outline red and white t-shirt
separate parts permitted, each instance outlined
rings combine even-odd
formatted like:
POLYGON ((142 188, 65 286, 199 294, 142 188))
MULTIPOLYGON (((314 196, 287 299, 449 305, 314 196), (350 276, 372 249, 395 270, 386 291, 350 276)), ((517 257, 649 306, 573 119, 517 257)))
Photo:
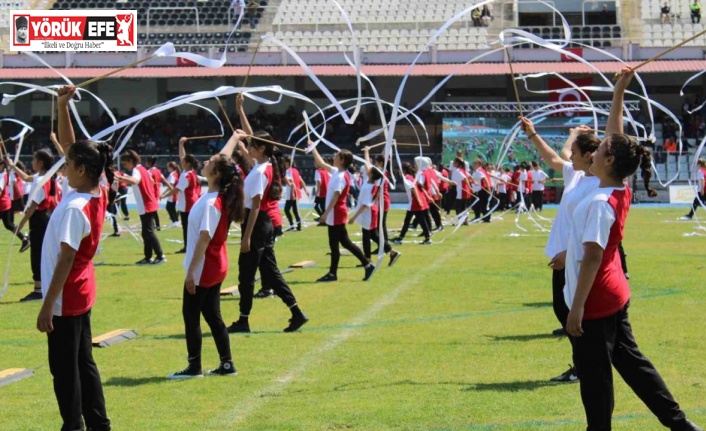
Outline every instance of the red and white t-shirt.
POLYGON ((456 200, 466 200, 471 198, 471 190, 467 181, 468 175, 464 168, 458 168, 453 170, 451 177, 451 180, 455 182, 456 186, 456 200))
POLYGON ((252 209, 252 202, 253 198, 259 195, 261 197, 259 210, 265 212, 270 218, 274 227, 282 226, 282 221, 281 214, 279 210, 279 202, 270 198, 270 190, 274 175, 272 163, 264 162, 255 165, 246 177, 244 182, 245 208, 252 209))
MULTIPOLYGON (((170 173, 168 177, 168 181, 172 186, 176 188, 176 186, 178 183, 180 177, 178 172, 175 170, 170 173)), ((177 193, 172 195, 171 200, 173 202, 178 202, 179 198, 179 193, 177 193)))
POLYGON ((391 200, 389 192, 389 185, 390 177, 389 172, 385 171, 383 180, 381 178, 383 190, 383 211, 387 213, 390 209, 391 204, 391 200))
POLYGON ((364 208, 362 212, 357 216, 356 221, 363 229, 370 230, 377 228, 378 222, 379 206, 375 195, 379 188, 377 185, 366 182, 361 186, 357 202, 356 213, 360 208, 364 208))
POLYGON ((423 185, 419 184, 412 175, 405 175, 404 180, 405 188, 409 202, 407 210, 410 211, 422 211, 428 209, 429 205, 427 199, 423 193, 422 189, 423 185), (414 198, 412 191, 413 189, 417 189, 417 199, 414 198))
POLYGON ((161 170, 155 167, 148 169, 151 176, 154 184, 154 195, 158 201, 161 195, 161 188, 162 180, 163 176, 161 170))
POLYGON ((14 170, 9 174, 9 194, 12 201, 22 198, 24 194, 24 184, 22 180, 17 176, 14 170))
POLYGON ((566 284, 564 290, 564 297, 568 308, 572 307, 577 288, 580 268, 584 255, 584 243, 596 243, 605 251, 594 282, 584 307, 584 320, 590 320, 603 318, 614 314, 626 305, 630 297, 629 286, 623 271, 618 250, 618 246, 624 237, 624 226, 628 213, 632 194, 628 186, 619 188, 597 188, 586 197, 576 208, 573 215, 573 224, 568 245, 566 261, 566 284))
POLYGON ((179 195, 177 203, 177 210, 181 212, 189 212, 199 197, 200 193, 200 184, 196 172, 192 170, 188 171, 183 171, 176 186, 179 195))
POLYGON ((138 165, 133 168, 131 177, 138 183, 132 186, 134 196, 139 215, 155 212, 159 209, 159 204, 157 199, 154 195, 154 186, 151 175, 149 173, 142 165, 138 165))
POLYGON ((315 180, 319 185, 317 191, 317 197, 325 198, 327 194, 328 184, 330 179, 330 175, 328 171, 324 169, 317 169, 315 173, 315 180))
POLYGON ((333 210, 327 215, 326 224, 330 226, 334 226, 346 224, 348 212, 346 204, 347 197, 349 193, 351 179, 349 174, 346 170, 340 171, 336 168, 332 168, 331 175, 327 189, 326 202, 326 209, 330 205, 336 192, 340 193, 334 205, 333 210))
POLYGON ((291 181, 293 185, 291 187, 287 185, 284 189, 284 194, 285 200, 299 200, 301 197, 301 191, 300 189, 301 179, 299 171, 296 168, 292 167, 286 170, 286 177, 291 181))
POLYGON ((544 181, 549 178, 547 174, 541 169, 533 170, 532 176, 533 182, 533 191, 545 191, 545 186, 544 181))
POLYGON ((225 203, 222 195, 218 192, 210 192, 201 196, 191 209, 188 220, 187 243, 185 258, 182 266, 187 272, 194 257, 195 248, 201 232, 207 232, 211 239, 194 275, 195 284, 203 288, 212 287, 220 283, 226 278, 228 266, 228 260, 226 248, 226 243, 229 225, 227 211, 224 207, 225 203))
POLYGON ((525 192, 526 193, 532 193, 533 191, 533 185, 534 183, 533 178, 533 174, 531 171, 527 171, 526 173, 525 192))
POLYGON ((34 191, 32 201, 36 203, 38 211, 53 210, 57 207, 56 192, 56 184, 53 178, 49 179, 41 188, 38 184, 42 181, 43 177, 38 174, 33 175, 32 190, 34 191), (55 194, 51 195, 52 183, 54 186, 55 194))
POLYGON ((41 269, 41 284, 43 297, 47 294, 57 265, 62 243, 66 244, 76 251, 74 262, 63 288, 54 305, 54 316, 75 316, 84 314, 92 308, 96 295, 96 281, 92 260, 98 247, 104 222, 107 203, 107 189, 101 187, 101 192, 97 195, 72 191, 67 193, 51 215, 42 246, 41 269))
POLYGON ((12 204, 9 192, 11 188, 10 189, 9 182, 9 176, 7 171, 0 173, 0 212, 10 211, 12 204))

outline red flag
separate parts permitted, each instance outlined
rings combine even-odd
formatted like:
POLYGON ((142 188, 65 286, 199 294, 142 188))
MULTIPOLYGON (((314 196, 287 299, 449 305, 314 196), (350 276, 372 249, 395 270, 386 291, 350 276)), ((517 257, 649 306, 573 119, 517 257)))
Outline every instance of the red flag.
MULTIPOLYGON (((583 48, 567 48, 566 51, 570 52, 579 57, 583 58, 583 48)), ((561 61, 564 62, 573 62, 578 61, 573 58, 565 54, 561 54, 561 61)))
POLYGON ((178 57, 177 56, 176 61, 177 66, 188 67, 198 66, 196 65, 198 64, 190 60, 178 57))
MULTIPOLYGON (((549 98, 550 102, 567 102, 586 101, 585 96, 580 92, 574 89, 560 93, 550 93, 549 98)), ((548 86, 550 90, 556 90, 572 88, 572 87, 561 79, 550 77, 548 80, 548 86)), ((576 85, 580 87, 585 87, 593 85, 593 77, 580 77, 578 78, 571 78, 571 81, 576 85)), ((556 116, 571 116, 584 114, 584 112, 567 112, 556 114, 556 116)), ((590 97, 590 92, 586 92, 590 97)))

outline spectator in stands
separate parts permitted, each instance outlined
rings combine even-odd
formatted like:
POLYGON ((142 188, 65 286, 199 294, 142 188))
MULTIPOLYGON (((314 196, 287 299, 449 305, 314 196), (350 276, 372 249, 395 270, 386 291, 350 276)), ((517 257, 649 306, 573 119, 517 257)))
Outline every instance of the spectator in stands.
POLYGON ((255 29, 256 27, 256 23, 258 11, 260 5, 258 2, 254 1, 250 1, 247 6, 246 10, 247 16, 249 20, 251 29, 255 29))
POLYGON ((611 15, 608 9, 608 6, 604 4, 600 13, 599 19, 599 23, 605 25, 614 23, 614 20, 611 19, 611 15))
POLYGON ((481 14, 481 22, 482 26, 488 27, 493 18, 491 14, 491 12, 488 5, 484 5, 481 14))
POLYGON ((481 11, 477 8, 473 10, 471 15, 474 27, 481 27, 481 11))
POLYGON ((690 5, 691 17, 692 24, 700 23, 701 15, 701 7, 699 1, 700 0, 694 0, 692 4, 690 5))
POLYGON ((664 147, 665 151, 669 152, 673 152, 677 151, 677 146, 676 141, 674 136, 669 136, 665 141, 664 147))
POLYGON ((669 23, 671 24, 671 10, 668 2, 666 0, 661 10, 661 22, 662 24, 669 23))

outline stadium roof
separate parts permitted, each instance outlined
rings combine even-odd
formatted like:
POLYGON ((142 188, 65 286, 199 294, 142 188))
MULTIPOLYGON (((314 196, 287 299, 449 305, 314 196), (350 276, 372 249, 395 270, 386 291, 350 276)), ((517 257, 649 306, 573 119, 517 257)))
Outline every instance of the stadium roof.
MULTIPOLYGON (((193 78, 227 76, 244 76, 248 70, 248 66, 226 66, 216 69, 201 67, 147 67, 131 68, 114 75, 114 77, 131 78, 193 78)), ((478 63, 469 65, 450 64, 416 65, 412 71, 412 76, 434 76, 443 77, 455 72, 459 76, 503 75, 509 73, 508 63, 478 63)), ((594 73, 592 69, 582 63, 574 62, 538 62, 534 63, 513 63, 515 74, 531 74, 551 71, 563 74, 587 74, 594 73)), ((706 70, 706 60, 671 60, 652 62, 640 69, 640 73, 696 72, 706 70)), ((50 79, 57 77, 49 68, 1 68, 0 79, 50 79)), ((305 76, 303 68, 296 66, 253 66, 250 75, 255 76, 305 76)), ((361 70, 369 76, 402 76, 407 73, 410 65, 364 65, 361 70)), ((350 66, 329 65, 309 66, 319 76, 353 76, 355 72, 350 66)), ((92 78, 106 73, 113 69, 103 68, 68 68, 58 70, 69 78, 92 78)), ((594 62, 593 65, 603 73, 616 73, 622 67, 620 62, 594 62)), ((640 62, 627 62, 633 67, 640 62)))

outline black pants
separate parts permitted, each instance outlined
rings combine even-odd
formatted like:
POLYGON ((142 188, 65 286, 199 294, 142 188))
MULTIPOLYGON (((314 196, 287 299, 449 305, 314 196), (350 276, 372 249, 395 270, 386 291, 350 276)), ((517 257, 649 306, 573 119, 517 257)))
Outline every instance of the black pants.
POLYGON ((566 304, 564 296, 565 278, 565 269, 553 270, 552 279, 552 300, 554 313, 562 327, 565 328, 570 310, 566 304))
POLYGON ((345 223, 340 225, 328 226, 328 235, 331 258, 330 269, 329 273, 337 276, 337 271, 340 258, 340 252, 339 245, 349 251, 364 265, 368 265, 369 261, 360 249, 351 241, 347 232, 345 223))
MULTIPOLYGON (((262 285, 272 290, 290 308, 296 304, 296 298, 284 279, 278 268, 274 251, 275 237, 274 229, 270 218, 265 212, 259 211, 250 241, 250 252, 239 255, 239 287, 240 299, 239 306, 241 316, 249 316, 252 307, 256 273, 259 268, 262 280, 262 285)), ((244 219, 248 220, 248 211, 244 219)), ((243 226, 243 233, 246 227, 243 226)))
POLYGON ((486 222, 490 222, 490 213, 488 209, 488 205, 490 197, 490 194, 486 190, 482 189, 477 192, 478 199, 475 202, 473 206, 474 215, 474 219, 479 219, 483 216, 482 220, 486 222), (485 214, 485 216, 482 215, 485 214))
POLYGON ((317 197, 319 196, 315 197, 315 203, 314 208, 316 212, 319 216, 321 216, 325 210, 325 197, 317 197))
POLYGON ((182 312, 184 321, 187 348, 189 363, 197 366, 201 365, 202 336, 200 320, 202 313, 211 331, 221 362, 232 360, 229 337, 226 327, 221 315, 220 302, 220 295, 221 283, 214 286, 207 288, 196 286, 196 292, 192 296, 184 287, 182 312))
POLYGON ((25 201, 24 197, 20 197, 20 198, 13 200, 11 204, 11 207, 13 211, 20 212, 24 211, 25 205, 25 201))
MULTIPOLYGON (((362 237, 363 253, 368 260, 371 256, 371 240, 379 246, 380 242, 379 234, 377 228, 372 230, 362 229, 362 237)), ((389 253, 392 249, 388 242, 384 241, 383 248, 385 253, 389 253)))
POLYGON ((508 208, 509 203, 508 201, 508 197, 507 193, 498 193, 497 195, 499 202, 498 210, 502 211, 508 208))
POLYGON ((388 247, 389 236, 387 226, 387 220, 388 212, 390 211, 384 211, 382 221, 383 225, 383 229, 384 241, 386 247, 388 247))
POLYGON ((697 198, 695 198, 692 204, 692 208, 690 212, 689 213, 690 216, 693 216, 696 210, 700 207, 702 203, 706 204, 706 195, 699 193, 697 198))
POLYGON ((158 210, 154 212, 154 216, 155 226, 158 230, 161 230, 161 224, 159 216, 159 210, 158 210))
POLYGON ((532 203, 537 211, 541 211, 543 206, 543 191, 536 190, 532 192, 532 203))
MULTIPOLYGON (((457 216, 462 213, 468 208, 470 204, 470 200, 466 199, 456 199, 455 202, 455 208, 456 216, 457 216)), ((464 219, 464 224, 468 223, 467 222, 467 216, 465 221, 464 219)))
POLYGON ((627 262, 626 258, 627 256, 622 245, 621 241, 618 246, 618 250, 621 262, 623 273, 628 273, 628 269, 627 262))
POLYGON ((293 209, 294 216, 297 222, 296 226, 298 230, 301 230, 301 220, 300 215, 298 209, 298 204, 296 200, 286 200, 284 208, 284 211, 290 225, 290 226, 294 226, 293 220, 291 212, 293 209))
POLYGON ((429 239, 430 235, 430 231, 429 226, 427 223, 427 218, 426 213, 428 213, 428 209, 423 211, 407 211, 405 217, 402 229, 400 233, 399 238, 404 238, 409 228, 412 217, 416 217, 417 220, 422 229, 423 235, 425 239, 429 239))
POLYGON ((456 192, 455 186, 450 186, 448 190, 443 194, 442 201, 442 207, 448 216, 454 207, 456 192))
POLYGON ((693 24, 700 23, 701 14, 700 13, 693 13, 692 11, 691 16, 692 25, 693 24))
POLYGON ((144 245, 144 254, 146 259, 151 259, 154 253, 157 258, 163 257, 163 252, 158 238, 155 232, 155 218, 156 212, 151 212, 140 215, 141 225, 141 234, 144 245))
POLYGON ((114 233, 118 233, 119 231, 118 223, 117 218, 117 207, 116 203, 111 203, 113 204, 108 205, 107 211, 111 214, 112 214, 112 223, 114 231, 114 233))
MULTIPOLYGON (((125 218, 129 217, 128 207, 127 206, 126 199, 124 198, 119 200, 119 202, 120 208, 125 218)), ((118 190, 118 197, 127 195, 128 191, 127 187, 119 187, 118 190)))
POLYGON ((92 356, 92 341, 90 311, 82 315, 67 317, 53 316, 53 323, 54 331, 48 334, 48 348, 49 366, 53 379, 54 390, 58 403, 63 422, 62 431, 83 430, 83 419, 87 428, 94 430, 110 430, 110 421, 107 416, 101 380, 97 366, 92 356))
POLYGON ((30 227, 29 237, 31 244, 30 252, 31 266, 34 281, 41 281, 41 261, 42 245, 46 230, 51 214, 47 209, 43 211, 35 211, 29 219, 29 229, 30 227))
POLYGON ((188 223, 189 213, 187 212, 179 212, 181 220, 181 222, 183 237, 184 244, 183 248, 186 249, 187 243, 187 239, 188 223))
POLYGON ((612 367, 614 366, 624 380, 659 420, 665 426, 674 429, 679 429, 685 425, 685 415, 672 396, 663 380, 653 365, 640 351, 633 336, 631 326, 628 319, 628 305, 615 314, 601 319, 582 321, 584 334, 573 341, 573 352, 574 362, 580 382, 580 389, 588 424, 587 431, 611 431, 611 421, 614 405, 614 396, 612 367))
MULTIPOLYGON (((5 229, 13 233, 18 229, 14 223, 14 212, 11 208, 10 210, 0 212, 0 219, 4 225, 5 229)), ((16 235, 20 240, 24 240, 25 236, 19 231, 16 235)))
POLYGON ((170 201, 169 200, 166 204, 166 209, 168 213, 170 221, 175 224, 179 219, 178 212, 177 214, 176 207, 176 202, 170 201))
MULTIPOLYGON (((442 223, 440 211, 437 203, 436 202, 432 202, 431 204, 430 202, 429 212, 430 216, 434 223, 436 228, 438 229, 442 227, 442 223)), ((429 222, 429 227, 431 227, 431 225, 429 222)))

